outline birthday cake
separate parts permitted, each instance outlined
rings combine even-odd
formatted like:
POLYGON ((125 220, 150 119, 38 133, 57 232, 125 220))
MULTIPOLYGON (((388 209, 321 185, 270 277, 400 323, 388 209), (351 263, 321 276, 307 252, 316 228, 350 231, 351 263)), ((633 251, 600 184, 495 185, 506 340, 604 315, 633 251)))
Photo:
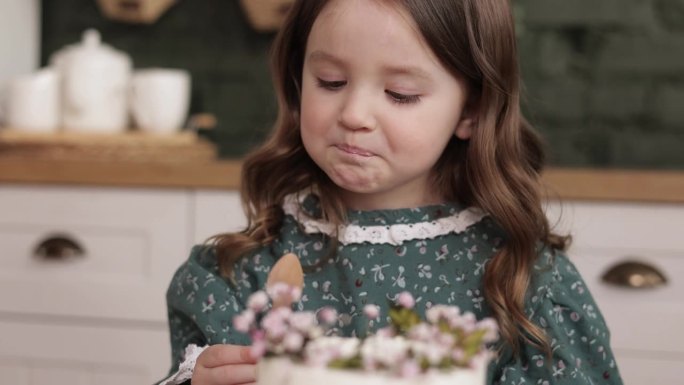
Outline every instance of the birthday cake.
MULTIPOLYGON (((492 355, 487 346, 498 338, 496 323, 492 318, 477 321, 473 313, 462 313, 454 306, 435 305, 425 311, 426 319, 422 320, 414 310, 415 302, 408 292, 402 292, 390 306, 388 326, 358 338, 326 335, 331 326, 337 323, 337 314, 333 309, 323 308, 316 312, 294 311, 288 306, 272 306, 278 297, 298 298, 297 288, 281 287, 267 292, 257 292, 249 298, 247 310, 234 318, 233 323, 237 329, 250 335, 252 340, 252 355, 259 359, 257 377, 259 385, 306 385, 310 384, 341 385, 407 385, 419 382, 423 385, 483 385, 486 381, 487 365, 492 355)), ((379 307, 368 304, 363 310, 369 321, 379 319, 379 307)))

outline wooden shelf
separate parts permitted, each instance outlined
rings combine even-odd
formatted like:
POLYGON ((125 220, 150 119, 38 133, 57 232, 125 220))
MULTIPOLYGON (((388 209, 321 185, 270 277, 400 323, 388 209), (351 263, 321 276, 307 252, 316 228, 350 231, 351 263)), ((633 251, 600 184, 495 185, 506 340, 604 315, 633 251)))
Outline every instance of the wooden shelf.
POLYGON ((0 159, 12 159, 32 161, 39 160, 58 162, 139 162, 213 162, 216 158, 216 149, 214 144, 197 136, 195 132, 182 132, 166 135, 158 135, 133 131, 115 134, 66 132, 46 133, 35 133, 3 128, 0 132, 0 159))
POLYGON ((0 183, 59 184, 69 184, 115 186, 152 187, 173 187, 235 189, 239 187, 240 181, 240 162, 234 161, 221 161, 194 163, 141 162, 100 162, 62 161, 58 162, 39 160, 0 159, 0 183))
MULTIPOLYGON (((45 184, 68 184, 139 187, 232 189, 239 188, 240 180, 241 160, 221 160, 206 162, 108 162, 86 161, 57 161, 22 159, 5 159, 0 156, 0 183, 45 184)), ((646 171, 577 169, 553 168, 545 172, 543 177, 548 197, 575 200, 606 200, 662 202, 684 202, 684 171, 646 171)))
POLYGON ((550 198, 559 197, 563 199, 594 200, 643 201, 654 202, 684 202, 684 171, 648 171, 626 170, 575 169, 554 168, 546 171, 543 176, 547 189, 547 194, 550 198))

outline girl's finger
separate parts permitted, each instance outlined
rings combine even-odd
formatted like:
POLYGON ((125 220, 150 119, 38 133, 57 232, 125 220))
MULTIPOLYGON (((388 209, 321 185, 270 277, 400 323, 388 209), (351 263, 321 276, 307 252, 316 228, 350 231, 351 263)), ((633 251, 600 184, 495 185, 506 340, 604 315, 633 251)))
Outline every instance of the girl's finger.
POLYGON ((256 362, 250 352, 250 348, 245 346, 227 345, 213 345, 208 348, 202 353, 198 359, 198 364, 199 364, 207 368, 212 368, 224 366, 224 365, 254 363, 256 362))
POLYGON ((229 365, 218 367, 211 369, 211 376, 214 383, 229 384, 239 384, 254 383, 256 380, 256 370, 257 366, 253 364, 232 364, 234 365, 229 365))

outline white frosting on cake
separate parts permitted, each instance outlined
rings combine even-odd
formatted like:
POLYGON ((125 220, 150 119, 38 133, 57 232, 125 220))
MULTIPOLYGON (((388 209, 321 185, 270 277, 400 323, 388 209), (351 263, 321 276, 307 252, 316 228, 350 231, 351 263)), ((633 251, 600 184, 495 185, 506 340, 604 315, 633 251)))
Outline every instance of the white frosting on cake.
POLYGON ((271 357, 262 359, 258 364, 258 385, 414 385, 418 383, 422 385, 485 385, 487 362, 479 362, 471 368, 455 368, 448 371, 435 370, 409 378, 404 378, 382 371, 366 371, 359 369, 336 369, 306 365, 302 363, 296 363, 285 357, 271 357))

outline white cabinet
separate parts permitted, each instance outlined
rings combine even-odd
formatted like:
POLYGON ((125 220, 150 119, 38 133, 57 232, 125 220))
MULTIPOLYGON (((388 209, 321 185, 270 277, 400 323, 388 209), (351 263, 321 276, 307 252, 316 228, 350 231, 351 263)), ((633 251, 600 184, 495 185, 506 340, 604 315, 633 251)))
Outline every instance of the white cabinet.
POLYGON ((591 203, 573 202, 561 205, 555 204, 550 207, 549 217, 556 219, 560 216, 559 229, 570 229, 574 239, 569 255, 582 274, 604 315, 612 333, 612 346, 625 383, 629 385, 672 384, 681 382, 681 368, 684 364, 684 286, 684 240, 681 235, 684 228, 684 205, 623 203, 591 203), (668 279, 664 286, 653 288, 633 288, 606 283, 603 279, 604 274, 613 267, 629 261, 634 261, 645 264, 659 271, 668 279))
POLYGON ((235 191, 214 191, 204 190, 194 192, 195 221, 194 226, 194 239, 195 243, 203 243, 210 237, 222 233, 231 232, 243 230, 246 225, 246 219, 241 206, 241 202, 239 192, 235 191))
POLYGON ((4 314, 0 319, 0 327, 2 339, 0 346, 0 374, 3 384, 22 385, 26 384, 37 385, 56 384, 61 385, 150 384, 160 379, 168 369, 170 359, 168 336, 165 325, 147 325, 106 322, 102 320, 87 322, 80 320, 62 320, 50 318, 31 319, 25 316, 8 320, 4 314))
POLYGON ((187 256, 192 237, 192 195, 185 191, 74 187, 50 187, 2 186, 0 192, 0 322, 0 383, 12 377, 12 385, 151 383, 163 377, 169 367, 170 359, 165 302, 165 290, 174 271, 187 256))

